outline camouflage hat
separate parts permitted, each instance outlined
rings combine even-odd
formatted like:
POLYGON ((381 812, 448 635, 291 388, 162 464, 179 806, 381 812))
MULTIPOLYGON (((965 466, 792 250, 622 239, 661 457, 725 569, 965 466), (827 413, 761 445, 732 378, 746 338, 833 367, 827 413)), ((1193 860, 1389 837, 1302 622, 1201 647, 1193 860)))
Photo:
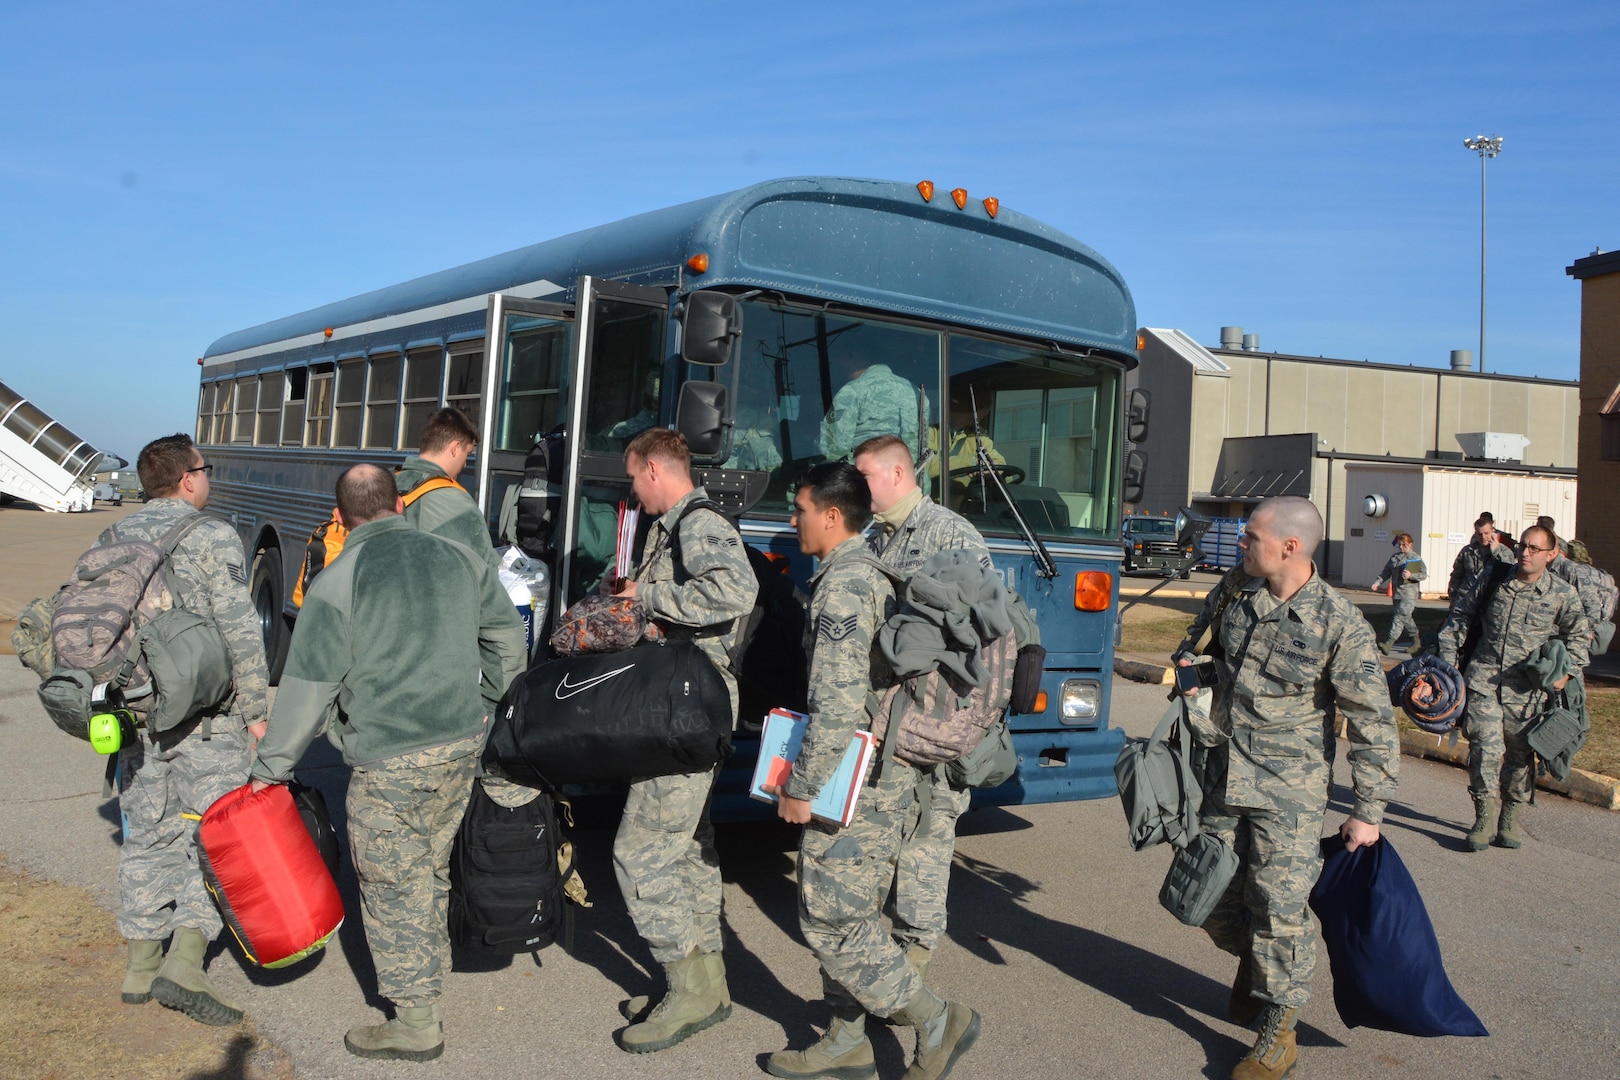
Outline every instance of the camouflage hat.
POLYGON ((1585 544, 1577 540, 1569 540, 1567 544, 1567 556, 1573 561, 1588 565, 1593 563, 1585 544))

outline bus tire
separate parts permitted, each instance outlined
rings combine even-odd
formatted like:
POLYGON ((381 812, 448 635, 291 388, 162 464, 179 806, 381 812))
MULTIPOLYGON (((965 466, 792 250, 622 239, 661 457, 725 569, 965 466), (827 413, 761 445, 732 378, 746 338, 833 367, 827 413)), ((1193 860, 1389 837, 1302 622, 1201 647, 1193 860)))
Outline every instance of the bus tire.
POLYGON ((282 558, 278 546, 260 549, 254 557, 250 588, 250 594, 264 639, 270 686, 278 685, 285 664, 291 638, 291 624, 284 612, 285 595, 282 558))

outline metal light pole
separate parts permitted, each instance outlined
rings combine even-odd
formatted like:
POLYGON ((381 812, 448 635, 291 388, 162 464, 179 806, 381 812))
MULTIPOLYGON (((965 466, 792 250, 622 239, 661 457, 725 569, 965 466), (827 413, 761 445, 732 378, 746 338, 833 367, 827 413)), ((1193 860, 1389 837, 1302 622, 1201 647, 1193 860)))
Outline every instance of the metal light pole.
POLYGON ((1486 161, 1501 152, 1503 137, 1478 135, 1464 140, 1465 147, 1478 153, 1481 161, 1481 265, 1479 355, 1481 374, 1486 371, 1486 161))

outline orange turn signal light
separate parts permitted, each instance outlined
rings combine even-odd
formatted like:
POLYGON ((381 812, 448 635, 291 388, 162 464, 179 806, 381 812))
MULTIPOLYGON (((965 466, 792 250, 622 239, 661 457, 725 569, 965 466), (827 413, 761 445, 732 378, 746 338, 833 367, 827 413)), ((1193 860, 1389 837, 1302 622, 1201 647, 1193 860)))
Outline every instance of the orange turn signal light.
POLYGON ((981 201, 985 209, 989 216, 993 219, 997 216, 999 209, 999 200, 995 197, 987 197, 981 201))
POLYGON ((934 194, 935 188, 934 182, 930 180, 923 180, 918 182, 916 186, 918 190, 925 202, 931 202, 934 194))
POLYGON ((323 334, 325 338, 329 339, 333 336, 334 330, 331 326, 324 329, 323 334))
POLYGON ((1136 343, 1137 351, 1142 351, 1145 347, 1145 334, 1139 332, 1137 336, 1136 343))
POLYGON ((1083 571, 1076 575, 1075 584, 1074 605, 1078 610, 1095 612, 1107 610, 1111 603, 1113 582, 1110 574, 1099 571, 1083 571))
POLYGON ((1047 692, 1043 690, 1038 692, 1033 712, 1037 714, 1046 712, 1048 701, 1047 692))
POLYGON ((950 193, 953 201, 959 210, 965 208, 968 196, 967 190, 963 188, 955 188, 950 193))
POLYGON ((695 273, 701 274, 707 271, 710 264, 709 254, 700 252, 692 256, 687 260, 686 265, 695 273))

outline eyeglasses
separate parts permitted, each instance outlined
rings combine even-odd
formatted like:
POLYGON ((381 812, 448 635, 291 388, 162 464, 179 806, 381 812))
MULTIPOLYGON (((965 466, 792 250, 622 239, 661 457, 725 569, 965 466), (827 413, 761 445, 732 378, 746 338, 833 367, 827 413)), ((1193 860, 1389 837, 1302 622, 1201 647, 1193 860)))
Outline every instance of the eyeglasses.
POLYGON ((1525 542, 1520 542, 1515 546, 1521 550, 1533 553, 1547 553, 1556 549, 1549 547, 1541 547, 1525 542))
POLYGON ((191 473, 202 472, 211 477, 214 466, 211 462, 206 464, 185 470, 186 473, 191 473))

